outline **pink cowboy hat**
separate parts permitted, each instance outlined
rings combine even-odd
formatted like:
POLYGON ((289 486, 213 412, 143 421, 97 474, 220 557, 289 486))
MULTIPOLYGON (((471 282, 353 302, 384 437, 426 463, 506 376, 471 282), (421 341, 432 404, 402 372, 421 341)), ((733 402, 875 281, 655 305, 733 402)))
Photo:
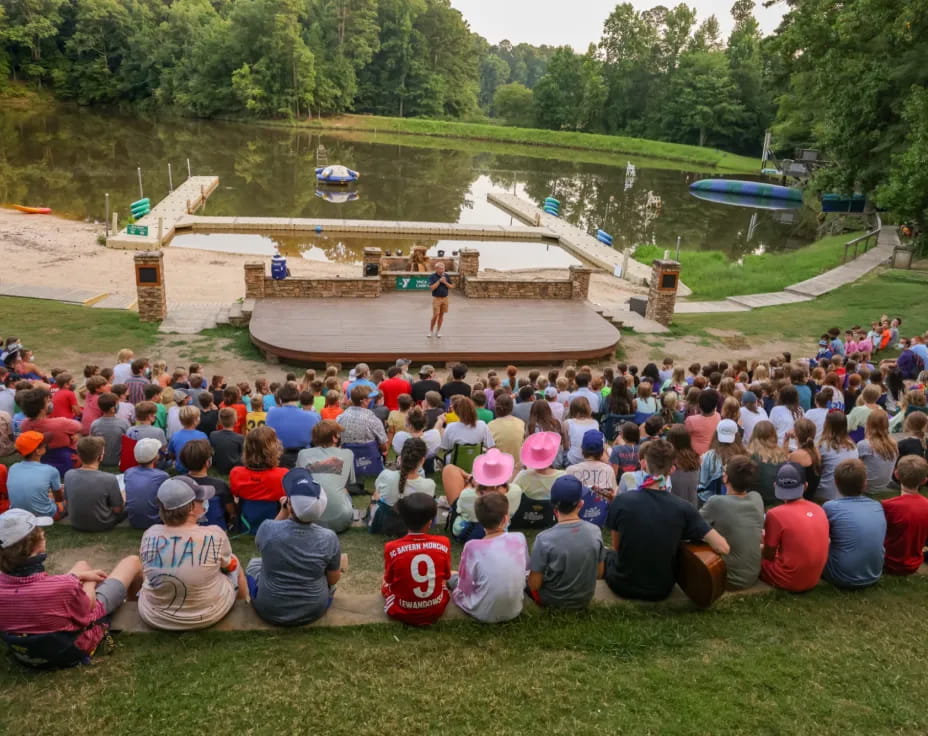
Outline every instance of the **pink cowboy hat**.
POLYGON ((490 487, 498 486, 509 482, 513 473, 515 462, 511 455, 500 452, 497 448, 492 448, 486 453, 477 457, 474 461, 472 475, 479 485, 490 487))
POLYGON ((520 454, 521 462, 525 467, 533 469, 544 469, 550 467, 556 458, 561 444, 561 436, 554 432, 541 432, 529 436, 523 444, 520 454))

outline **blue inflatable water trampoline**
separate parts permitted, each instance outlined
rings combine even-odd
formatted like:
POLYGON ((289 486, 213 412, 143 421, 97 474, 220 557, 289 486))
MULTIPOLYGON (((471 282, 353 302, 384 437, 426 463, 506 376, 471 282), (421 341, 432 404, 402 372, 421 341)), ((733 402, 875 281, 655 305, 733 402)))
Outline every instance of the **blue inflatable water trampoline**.
POLYGON ((324 184, 339 185, 344 185, 357 182, 360 177, 359 173, 346 167, 339 165, 330 165, 332 166, 320 167, 315 170, 317 181, 324 184))
POLYGON ((802 201, 802 190, 783 186, 769 184, 762 182, 721 179, 707 179, 694 182, 689 187, 692 192, 713 192, 763 198, 798 201, 802 201))

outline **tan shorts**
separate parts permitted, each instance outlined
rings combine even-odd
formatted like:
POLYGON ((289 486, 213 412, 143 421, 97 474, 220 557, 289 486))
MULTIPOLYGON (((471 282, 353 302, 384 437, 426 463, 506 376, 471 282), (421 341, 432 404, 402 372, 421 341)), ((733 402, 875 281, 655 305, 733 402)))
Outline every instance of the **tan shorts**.
POLYGON ((446 314, 448 311, 448 297, 432 297, 433 307, 433 315, 446 314))

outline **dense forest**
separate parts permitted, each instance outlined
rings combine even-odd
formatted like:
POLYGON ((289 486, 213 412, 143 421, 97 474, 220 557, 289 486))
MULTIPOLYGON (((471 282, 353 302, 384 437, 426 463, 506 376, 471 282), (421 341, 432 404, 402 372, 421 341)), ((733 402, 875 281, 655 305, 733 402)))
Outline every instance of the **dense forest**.
POLYGON ((924 222, 928 206, 928 0, 786 0, 788 9, 776 33, 764 38, 754 17, 754 0, 733 0, 733 31, 723 39, 715 16, 698 22, 694 9, 684 4, 638 11, 629 3, 618 4, 605 22, 601 39, 584 51, 504 42, 493 46, 473 31, 449 0, 0 0, 0 85, 10 80, 53 89, 56 96, 87 105, 115 104, 164 109, 198 117, 245 116, 303 119, 344 112, 497 122, 519 126, 630 135, 758 154, 764 131, 770 127, 782 152, 801 145, 819 148, 834 165, 822 170, 817 185, 842 191, 877 192, 878 201, 906 218, 924 222))

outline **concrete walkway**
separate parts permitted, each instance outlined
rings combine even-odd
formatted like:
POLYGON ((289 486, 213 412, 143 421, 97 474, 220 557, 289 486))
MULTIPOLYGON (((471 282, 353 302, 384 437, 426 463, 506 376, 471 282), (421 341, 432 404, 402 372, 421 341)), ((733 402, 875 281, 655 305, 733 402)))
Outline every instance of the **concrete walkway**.
POLYGON ((1 283, 0 288, 0 296, 41 299, 86 306, 90 306, 108 296, 107 292, 41 285, 28 285, 8 283, 1 283))
POLYGON ((683 300, 677 302, 675 310, 676 314, 699 314, 747 311, 756 308, 806 302, 858 280, 887 262, 893 255, 894 248, 900 244, 899 238, 895 226, 887 225, 882 228, 875 247, 857 258, 851 261, 810 279, 785 287, 783 291, 729 297, 720 301, 700 301, 690 302, 683 300))

